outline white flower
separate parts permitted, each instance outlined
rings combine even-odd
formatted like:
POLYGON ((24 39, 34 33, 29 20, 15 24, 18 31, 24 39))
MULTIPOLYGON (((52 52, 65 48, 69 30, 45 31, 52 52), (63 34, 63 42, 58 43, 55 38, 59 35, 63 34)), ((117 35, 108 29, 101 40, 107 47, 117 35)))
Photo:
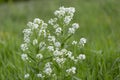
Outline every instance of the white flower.
POLYGON ((58 65, 60 65, 64 63, 65 63, 66 59, 67 58, 54 57, 56 58, 52 59, 56 61, 58 65))
POLYGON ((65 54, 66 52, 67 54, 67 50, 64 48, 60 51, 65 54))
POLYGON ((28 36, 32 33, 31 29, 24 29, 23 31, 24 35, 28 35, 28 36))
POLYGON ((21 44, 21 50, 24 51, 28 49, 28 47, 26 43, 25 44, 21 44))
POLYGON ((43 75, 39 73, 38 75, 37 73, 37 77, 40 78, 44 78, 46 76, 43 76, 43 75))
POLYGON ((39 54, 36 55, 36 58, 41 59, 43 58, 43 55, 39 53, 39 54))
POLYGON ((40 24, 41 22, 42 21, 38 18, 35 18, 34 21, 35 24, 40 24))
POLYGON ((62 18, 65 14, 65 11, 59 10, 61 11, 57 10, 54 12, 54 15, 58 17, 58 18, 62 18))
POLYGON ((46 36, 46 30, 44 29, 40 29, 39 32, 38 36, 39 34, 39 36, 44 35, 45 38, 46 36))
POLYGON ((64 20, 65 25, 66 24, 69 24, 71 20, 71 17, 70 16, 66 16, 64 20))
POLYGON ((24 75, 24 78, 29 78, 30 75, 28 73, 24 75))
POLYGON ((65 11, 70 14, 74 14, 75 10, 75 8, 73 7, 68 7, 70 8, 66 8, 65 11))
POLYGON ((52 69, 50 68, 45 68, 44 72, 45 74, 50 76, 52 72, 52 69))
POLYGON ((87 57, 83 54, 80 54, 77 58, 77 59, 82 60, 83 60, 87 57))
POLYGON ((55 29, 59 27, 59 26, 60 25, 57 24, 53 25, 53 29, 54 27, 55 29))
POLYGON ((32 29, 36 29, 40 26, 38 24, 33 23, 32 29))
POLYGON ((38 40, 36 39, 33 40, 33 45, 34 45, 38 44, 38 40))
POLYGON ((80 41, 80 43, 86 43, 87 40, 85 38, 81 38, 80 41))
POLYGON ((30 42, 30 38, 29 35, 24 35, 24 41, 25 43, 29 43, 30 42))
POLYGON ((47 68, 51 67, 52 62, 48 62, 45 64, 45 68, 47 68))
POLYGON ((73 74, 77 73, 76 72, 76 67, 71 67, 71 68, 66 70, 67 73, 70 74, 72 73, 73 74))
POLYGON ((60 10, 56 10, 54 13, 54 15, 58 17, 59 18, 61 18, 67 15, 71 16, 72 17, 73 17, 75 10, 76 9, 72 7, 66 8, 63 6, 58 9, 60 10))
POLYGON ((69 33, 70 34, 74 34, 75 33, 75 29, 73 28, 69 28, 68 34, 69 33))
POLYGON ((62 30, 61 27, 56 28, 56 31, 55 31, 58 36, 60 34, 62 30))
POLYGON ((49 34, 48 39, 48 41, 52 42, 50 41, 55 42, 56 38, 55 40, 55 36, 50 36, 49 34))
POLYGON ((57 46, 57 48, 61 46, 61 43, 60 42, 55 42, 54 44, 56 48, 57 46))
POLYGON ((72 26, 74 29, 78 29, 79 28, 79 24, 75 23, 73 23, 72 26))
POLYGON ((39 46, 39 50, 40 49, 44 50, 46 46, 45 42, 40 42, 39 46))
POLYGON ((21 55, 21 59, 24 61, 28 60, 28 58, 27 54, 22 53, 24 54, 21 55))
POLYGON ((86 44, 87 39, 83 38, 81 38, 79 44, 83 46, 84 46, 85 42, 86 44))
POLYGON ((33 24, 32 22, 28 22, 27 25, 30 29, 31 28, 33 24))
POLYGON ((29 43, 30 41, 30 36, 32 33, 31 29, 25 29, 23 30, 24 36, 24 41, 25 43, 29 43))
POLYGON ((49 24, 54 25, 54 24, 57 20, 57 18, 52 18, 54 19, 50 19, 48 22, 49 24))
POLYGON ((48 25, 47 23, 42 23, 42 29, 46 29, 48 25))
POLYGON ((70 51, 68 51, 66 55, 70 58, 72 57, 72 52, 70 51))
POLYGON ((54 51, 54 47, 53 46, 49 46, 47 47, 49 51, 54 51))
POLYGON ((77 43, 77 41, 73 41, 72 44, 72 45, 76 45, 77 43))
POLYGON ((61 51, 55 50, 53 53, 54 56, 61 56, 65 54, 61 51))
POLYGON ((45 64, 44 71, 45 74, 50 76, 52 72, 51 65, 53 63, 50 62, 48 62, 45 64))
POLYGON ((59 9, 59 10, 64 11, 65 11, 66 8, 63 6, 62 5, 59 9))
POLYGON ((76 57, 72 56, 69 58, 74 61, 76 59, 74 58, 76 57))

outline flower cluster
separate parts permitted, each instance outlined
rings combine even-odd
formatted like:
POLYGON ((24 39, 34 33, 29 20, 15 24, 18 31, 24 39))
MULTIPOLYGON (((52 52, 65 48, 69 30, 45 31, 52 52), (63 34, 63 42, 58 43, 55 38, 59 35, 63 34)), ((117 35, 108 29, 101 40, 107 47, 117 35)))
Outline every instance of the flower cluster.
POLYGON ((71 37, 72 37, 79 27, 79 24, 77 23, 70 23, 73 18, 75 12, 75 8, 73 7, 66 8, 64 7, 60 7, 59 10, 57 10, 54 12, 55 18, 50 18, 52 19, 48 20, 48 23, 46 23, 42 20, 38 18, 36 18, 32 21, 34 22, 28 22, 27 26, 28 26, 27 28, 23 30, 24 37, 23 39, 24 41, 22 45, 21 43, 21 49, 23 54, 21 54, 21 59, 27 63, 27 64, 32 67, 28 69, 26 71, 27 74, 24 75, 25 78, 29 78, 30 76, 30 74, 32 74, 39 78, 46 79, 50 77, 51 78, 55 78, 55 75, 58 79, 60 75, 62 77, 61 73, 62 74, 66 75, 65 76, 72 75, 77 73, 76 71, 77 69, 76 64, 80 63, 82 61, 80 60, 85 60, 86 57, 85 54, 80 54, 80 48, 85 46, 86 40, 85 38, 81 38, 80 41, 73 40, 71 43, 71 37), (75 47, 75 49, 72 49, 71 46, 75 47), (58 71, 60 71, 61 74, 58 74, 58 71), (77 49, 77 53, 76 51, 77 49), (32 71, 31 69, 32 68, 32 71), (66 74, 67 72, 67 75, 66 74))
POLYGON ((75 74, 76 72, 76 67, 72 67, 72 68, 66 70, 66 71, 68 74, 72 73, 70 74, 75 74))

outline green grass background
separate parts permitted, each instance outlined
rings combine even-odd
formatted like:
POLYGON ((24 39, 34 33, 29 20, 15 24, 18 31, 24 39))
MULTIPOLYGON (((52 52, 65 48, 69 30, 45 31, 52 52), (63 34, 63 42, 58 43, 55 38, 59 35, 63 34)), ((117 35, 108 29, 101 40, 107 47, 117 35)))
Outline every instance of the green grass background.
POLYGON ((42 19, 46 21, 52 17, 54 17, 53 12, 61 6, 69 7, 71 6, 76 8, 76 12, 74 17, 73 22, 76 22, 80 24, 80 28, 79 29, 75 35, 74 39, 79 40, 80 37, 84 37, 87 38, 87 44, 85 47, 84 51, 86 55, 86 59, 84 63, 80 65, 80 71, 79 69, 80 74, 76 76, 78 76, 83 80, 120 80, 120 0, 36 0, 32 1, 24 2, 8 3, 0 4, 0 80, 24 80, 23 78, 24 68, 24 64, 20 57, 21 54, 20 49, 20 44, 22 43, 23 33, 22 35, 22 30, 26 27, 26 23, 33 20, 33 19, 37 17, 42 19))

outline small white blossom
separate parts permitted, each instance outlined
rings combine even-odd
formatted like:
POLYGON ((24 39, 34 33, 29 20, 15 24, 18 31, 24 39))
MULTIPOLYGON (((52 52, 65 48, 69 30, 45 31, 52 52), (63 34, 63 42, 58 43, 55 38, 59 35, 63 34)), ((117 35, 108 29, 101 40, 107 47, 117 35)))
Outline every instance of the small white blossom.
POLYGON ((59 27, 59 26, 60 25, 57 24, 53 25, 53 29, 54 27, 55 29, 59 27))
POLYGON ((21 55, 21 59, 24 61, 28 60, 28 58, 27 54, 22 53, 24 54, 21 55))
POLYGON ((76 45, 77 43, 77 41, 73 41, 72 44, 72 45, 76 45))
POLYGON ((49 34, 48 39, 48 41, 52 42, 50 41, 55 42, 56 38, 55 40, 55 36, 50 36, 49 34))
POLYGON ((52 59, 56 61, 58 65, 60 65, 64 63, 65 63, 66 59, 67 58, 54 57, 56 58, 52 59))
POLYGON ((49 46, 47 47, 49 51, 54 51, 54 47, 53 46, 49 46))
POLYGON ((76 67, 71 67, 71 68, 66 70, 67 73, 70 74, 72 73, 73 74, 77 73, 76 72, 76 67))
POLYGON ((46 76, 44 76, 40 73, 38 73, 37 76, 39 78, 44 78, 46 76))
POLYGON ((29 78, 30 75, 28 73, 24 75, 24 78, 29 78))
POLYGON ((67 50, 65 48, 60 51, 65 54, 67 53, 67 50))
POLYGON ((54 15, 58 17, 59 18, 61 18, 67 15, 71 16, 72 17, 73 17, 75 10, 76 9, 72 7, 66 8, 63 6, 58 9, 60 10, 56 10, 54 13, 54 15))
POLYGON ((61 51, 55 50, 53 53, 54 56, 61 56, 65 54, 66 53, 64 53, 61 51))
POLYGON ((52 18, 54 19, 50 19, 48 22, 49 24, 54 25, 54 24, 57 20, 57 18, 52 18))
POLYGON ((68 51, 66 55, 70 58, 72 57, 72 52, 70 51, 68 51))
POLYGON ((21 44, 21 50, 23 51, 28 50, 28 47, 26 43, 25 44, 21 44))
POLYGON ((45 42, 40 42, 39 46, 39 50, 40 49, 44 50, 46 46, 45 42))
POLYGON ((36 29, 40 26, 38 24, 33 23, 32 29, 36 29))
POLYGON ((71 17, 70 16, 66 16, 64 20, 64 23, 68 25, 70 23, 71 19, 71 17))
POLYGON ((61 46, 61 43, 60 42, 55 42, 54 44, 56 48, 57 46, 57 48, 61 46))
POLYGON ((31 29, 24 29, 23 31, 24 35, 28 35, 28 36, 32 33, 31 29))
POLYGON ((31 29, 24 29, 23 31, 24 37, 24 41, 25 43, 29 43, 30 41, 30 36, 32 33, 31 29))
POLYGON ((36 55, 36 58, 41 59, 43 58, 43 55, 39 53, 39 54, 36 55))
POLYGON ((31 28, 33 24, 32 22, 28 22, 27 25, 30 29, 31 28))
POLYGON ((86 44, 87 39, 83 38, 81 38, 79 44, 83 46, 84 46, 85 42, 86 44))
POLYGON ((36 39, 33 40, 33 45, 34 45, 38 44, 38 40, 36 39))
POLYGON ((73 28, 69 28, 68 34, 69 33, 70 34, 74 34, 75 33, 75 29, 73 28))
POLYGON ((51 65, 53 63, 50 62, 48 62, 45 64, 44 71, 45 74, 50 76, 52 72, 51 65))
POLYGON ((82 60, 83 60, 87 57, 83 54, 80 54, 77 58, 77 59, 82 60))
POLYGON ((73 23, 72 26, 74 29, 78 29, 79 28, 79 24, 75 23, 73 23))
POLYGON ((64 11, 67 9, 63 6, 62 5, 59 9, 59 10, 64 11))
POLYGON ((76 57, 72 56, 69 58, 74 61, 76 59, 74 58, 76 57))
POLYGON ((45 64, 45 68, 51 67, 52 62, 48 62, 45 64))
POLYGON ((44 72, 45 74, 50 76, 52 72, 52 69, 50 68, 45 68, 44 72))
POLYGON ((70 8, 66 8, 65 11, 69 14, 74 14, 75 10, 75 8, 73 7, 68 7, 70 8))
POLYGON ((58 17, 58 18, 62 18, 65 14, 65 11, 59 10, 61 11, 57 10, 54 12, 54 15, 58 17))
POLYGON ((30 38, 29 35, 24 35, 24 41, 25 43, 29 43, 30 42, 30 38))
POLYGON ((40 24, 41 22, 42 21, 38 18, 35 18, 34 21, 35 24, 40 24))
POLYGON ((48 25, 47 23, 42 23, 42 29, 46 29, 48 25))
POLYGON ((39 32, 38 36, 39 34, 39 36, 44 35, 45 38, 46 36, 46 30, 44 29, 40 29, 39 32))
POLYGON ((62 30, 61 27, 56 28, 56 31, 55 31, 58 36, 60 34, 62 30))

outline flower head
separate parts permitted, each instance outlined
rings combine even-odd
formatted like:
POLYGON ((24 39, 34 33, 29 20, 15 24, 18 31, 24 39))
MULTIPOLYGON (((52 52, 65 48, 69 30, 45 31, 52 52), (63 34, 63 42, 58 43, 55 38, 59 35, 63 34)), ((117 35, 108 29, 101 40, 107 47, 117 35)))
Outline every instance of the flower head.
POLYGON ((69 74, 75 74, 76 72, 76 67, 72 67, 68 69, 65 71, 69 74))
POLYGON ((81 38, 79 44, 83 46, 84 46, 85 42, 86 44, 87 39, 83 38, 81 38))
POLYGON ((82 60, 86 59, 86 56, 84 54, 80 54, 77 58, 78 60, 82 60))
POLYGON ((24 54, 21 55, 21 59, 24 61, 28 60, 28 58, 27 54, 22 53, 24 54))
POLYGON ((43 55, 39 53, 39 54, 36 55, 36 58, 41 59, 43 58, 43 55))
POLYGON ((42 21, 38 18, 35 18, 34 21, 35 24, 40 24, 41 22, 42 21))
POLYGON ((29 78, 30 75, 28 73, 24 75, 24 78, 29 78))

